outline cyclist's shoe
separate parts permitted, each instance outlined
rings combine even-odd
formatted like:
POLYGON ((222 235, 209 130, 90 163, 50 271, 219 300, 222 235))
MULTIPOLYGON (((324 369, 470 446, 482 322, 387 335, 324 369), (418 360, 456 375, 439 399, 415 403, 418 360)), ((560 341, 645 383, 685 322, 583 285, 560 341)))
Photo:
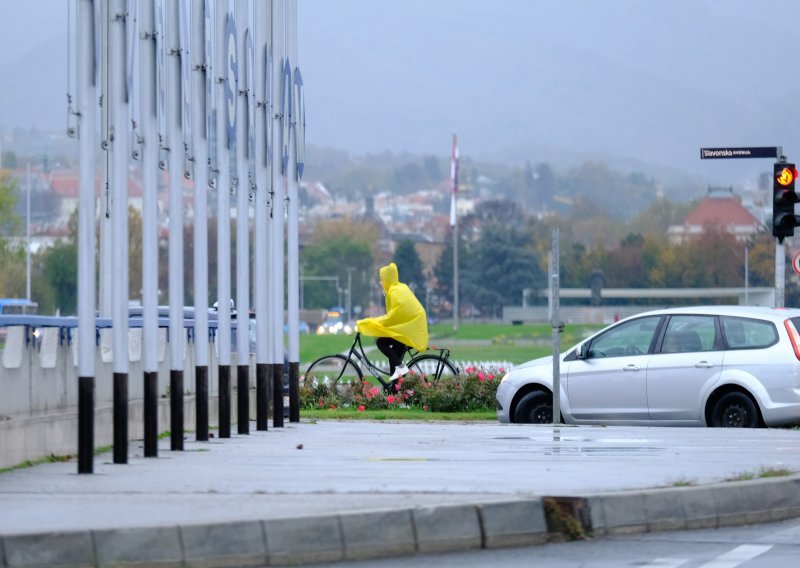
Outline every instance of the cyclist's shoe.
POLYGON ((396 368, 390 379, 391 381, 395 381, 409 372, 409 370, 407 366, 401 364, 401 365, 396 368))

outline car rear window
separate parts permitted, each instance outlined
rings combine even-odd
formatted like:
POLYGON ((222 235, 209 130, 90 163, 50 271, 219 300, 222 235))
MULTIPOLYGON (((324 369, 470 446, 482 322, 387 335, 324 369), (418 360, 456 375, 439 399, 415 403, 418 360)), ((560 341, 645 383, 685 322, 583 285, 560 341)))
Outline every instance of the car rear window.
POLYGON ((660 353, 670 353, 693 352, 712 351, 715 345, 716 331, 715 320, 713 316, 683 315, 677 315, 671 317, 667 326, 660 353))
POLYGON ((772 323, 767 321, 723 316, 720 318, 723 331, 728 349, 744 349, 763 348, 772 345, 777 342, 778 338, 777 331, 772 323))

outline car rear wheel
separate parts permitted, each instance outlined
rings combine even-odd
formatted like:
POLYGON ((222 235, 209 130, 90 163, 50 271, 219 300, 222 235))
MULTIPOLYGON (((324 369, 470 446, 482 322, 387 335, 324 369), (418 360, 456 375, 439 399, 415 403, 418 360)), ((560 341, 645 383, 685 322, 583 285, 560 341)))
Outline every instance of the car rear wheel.
POLYGON ((517 423, 551 424, 553 417, 553 410, 552 395, 541 391, 536 391, 527 394, 520 400, 516 408, 513 420, 517 423))
POLYGON ((758 411, 753 401, 746 394, 739 392, 732 392, 725 395, 718 400, 713 408, 711 426, 716 427, 739 428, 754 428, 758 426, 758 411))

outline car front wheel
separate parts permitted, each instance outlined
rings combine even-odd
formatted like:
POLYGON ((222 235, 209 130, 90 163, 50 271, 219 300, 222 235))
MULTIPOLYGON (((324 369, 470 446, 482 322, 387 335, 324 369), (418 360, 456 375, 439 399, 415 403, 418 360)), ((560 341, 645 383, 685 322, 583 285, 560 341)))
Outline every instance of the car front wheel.
POLYGON ((536 391, 527 394, 521 399, 516 408, 514 415, 514 422, 519 423, 548 424, 552 424, 553 416, 553 410, 552 395, 541 391, 536 391))
POLYGON ((740 392, 732 392, 725 395, 718 400, 714 406, 712 414, 711 426, 716 427, 741 428, 754 428, 758 426, 758 412, 754 403, 748 396, 740 392))

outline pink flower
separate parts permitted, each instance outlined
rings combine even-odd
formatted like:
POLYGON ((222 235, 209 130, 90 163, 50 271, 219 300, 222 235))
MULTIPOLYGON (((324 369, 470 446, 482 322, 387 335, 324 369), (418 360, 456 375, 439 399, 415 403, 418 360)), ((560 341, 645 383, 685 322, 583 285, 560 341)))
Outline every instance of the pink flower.
POLYGON ((362 412, 365 411, 365 407, 364 405, 360 405, 358 408, 358 412, 362 412))
POLYGON ((487 380, 491 381, 492 380, 496 377, 494 375, 490 373, 487 377, 487 380))
POLYGON ((372 391, 370 391, 373 396, 378 394, 379 390, 379 388, 377 387, 375 387, 370 390, 372 391))
POLYGON ((427 411, 428 410, 428 406, 427 405, 423 405, 422 409, 423 411, 427 411))
POLYGON ((504 373, 505 371, 506 370, 502 367, 497 370, 501 373, 504 373))
POLYGON ((408 392, 407 390, 409 396, 414 396, 414 390, 410 390, 408 392))
POLYGON ((387 395, 387 402, 392 403, 396 402, 395 401, 395 397, 393 395, 389 395, 388 397, 387 395))
POLYGON ((319 403, 320 408, 324 408, 325 405, 323 400, 320 400, 319 403))
POLYGON ((483 382, 485 379, 485 374, 482 372, 481 372, 477 374, 477 377, 480 382, 483 382))
POLYGON ((330 409, 332 410, 337 408, 336 407, 335 405, 331 403, 330 405, 330 409))

